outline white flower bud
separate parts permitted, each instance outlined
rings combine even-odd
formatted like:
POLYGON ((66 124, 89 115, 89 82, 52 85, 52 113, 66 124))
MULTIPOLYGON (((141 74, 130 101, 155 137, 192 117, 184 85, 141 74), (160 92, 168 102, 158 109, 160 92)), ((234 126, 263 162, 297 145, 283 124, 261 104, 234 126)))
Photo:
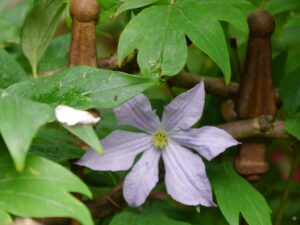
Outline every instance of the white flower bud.
POLYGON ((100 121, 100 117, 95 117, 90 113, 86 111, 82 110, 78 110, 68 106, 64 105, 58 105, 55 110, 55 115, 57 120, 61 123, 65 124, 69 126, 73 126, 79 124, 95 124, 99 122, 100 121))

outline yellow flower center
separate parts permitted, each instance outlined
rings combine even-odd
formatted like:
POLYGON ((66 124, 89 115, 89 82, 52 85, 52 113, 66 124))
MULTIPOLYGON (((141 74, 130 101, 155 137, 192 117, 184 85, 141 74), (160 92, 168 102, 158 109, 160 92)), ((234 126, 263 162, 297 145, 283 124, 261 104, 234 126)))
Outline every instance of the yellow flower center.
POLYGON ((165 149, 166 145, 167 147, 168 141, 168 136, 166 132, 162 130, 158 130, 153 136, 152 141, 155 147, 155 148, 160 149, 160 150, 165 149))

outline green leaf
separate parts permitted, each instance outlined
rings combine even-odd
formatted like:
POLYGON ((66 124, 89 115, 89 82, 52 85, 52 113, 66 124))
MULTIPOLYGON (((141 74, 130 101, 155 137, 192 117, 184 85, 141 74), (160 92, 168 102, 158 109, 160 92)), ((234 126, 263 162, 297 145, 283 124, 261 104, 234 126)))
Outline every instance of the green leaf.
POLYGON ((237 6, 242 5, 250 5, 248 4, 250 3, 245 0, 232 1, 226 0, 198 0, 200 4, 204 7, 218 20, 227 22, 233 25, 244 33, 247 34, 249 30, 248 28, 247 19, 248 15, 242 12, 237 6))
POLYGON ((5 50, 1 49, 0 50, 0 80, 1 80, 0 84, 0 88, 6 88, 11 85, 15 83, 21 81, 26 80, 28 79, 25 73, 21 67, 15 60, 13 57, 8 54, 5 50))
POLYGON ((9 23, 3 20, 0 20, 0 31, 1 29, 0 38, 0 46, 4 44, 2 43, 17 43, 17 45, 20 41, 20 39, 17 28, 12 25, 9 23))
POLYGON ((65 6, 65 1, 59 0, 39 0, 34 7, 30 13, 27 17, 22 31, 22 46, 24 53, 30 62, 32 69, 34 77, 38 76, 37 75, 37 68, 38 62, 41 57, 45 51, 55 31, 57 23, 59 22, 60 16, 65 6))
POLYGON ((287 118, 285 121, 285 130, 290 134, 295 137, 299 140, 300 140, 300 117, 296 117, 298 118, 287 118))
POLYGON ((71 126, 63 125, 63 127, 78 137, 82 140, 92 148, 96 151, 101 154, 103 154, 103 149, 101 145, 98 137, 95 131, 92 126, 93 125, 86 125, 78 124, 80 125, 71 126))
POLYGON ((49 45, 39 62, 38 68, 39 74, 50 71, 53 71, 59 68, 66 66, 68 63, 68 59, 70 44, 71 36, 70 34, 66 34, 56 38, 50 41, 49 45))
POLYGON ((128 10, 142 7, 146 6, 158 1, 159 0, 125 0, 121 1, 124 2, 120 6, 116 12, 116 15, 118 15, 123 12, 128 10))
POLYGON ((45 128, 41 128, 38 132, 36 136, 33 140, 30 148, 29 153, 30 154, 41 156, 49 159, 56 162, 59 162, 71 159, 77 159, 81 157, 85 152, 80 148, 80 144, 78 140, 73 137, 64 129, 56 129, 47 127, 45 128))
POLYGON ((300 6, 300 1, 296 0, 267 0, 264 9, 265 10, 269 12, 273 15, 286 11, 299 8, 300 6))
POLYGON ((127 74, 120 72, 93 68, 85 66, 79 66, 66 69, 51 76, 30 81, 18 83, 6 89, 7 93, 11 93, 33 99, 33 100, 51 104, 54 106, 61 104, 67 105, 78 109, 101 108, 111 108, 117 106, 142 92, 156 84, 155 80, 127 74))
MULTIPOLYGON (((12 8, 8 10, 2 11, 1 16, 0 14, 1 19, 2 19, 8 22, 14 26, 15 27, 20 28, 23 24, 26 16, 32 7, 35 0, 25 0, 27 1, 22 1, 18 3, 12 8)), ((2 3, 3 0, 1 0, 2 3)))
POLYGON ((300 15, 298 15, 294 17, 288 20, 289 21, 285 24, 285 28, 290 27, 300 26, 300 15))
POLYGON ((223 163, 222 165, 217 165, 211 166, 208 171, 209 176, 216 198, 218 204, 222 213, 230 225, 239 225, 239 218, 240 212, 249 225, 270 225, 272 224, 270 215, 271 211, 266 201, 262 195, 256 190, 245 180, 243 178, 236 174, 231 164, 227 163, 223 163))
POLYGON ((283 106, 285 110, 288 114, 290 116, 295 116, 299 114, 300 112, 300 88, 299 90, 300 84, 300 79, 299 72, 300 74, 300 69, 296 69, 296 70, 289 74, 284 77, 281 82, 280 87, 280 95, 283 102, 283 106))
POLYGON ((100 11, 98 21, 99 25, 100 24, 104 22, 108 19, 114 16, 117 6, 119 3, 119 1, 117 0, 98 0, 100 7, 100 11))
POLYGON ((191 225, 188 223, 174 220, 168 217, 159 211, 149 207, 144 207, 142 208, 137 209, 139 210, 133 209, 126 209, 124 210, 120 213, 113 217, 113 218, 109 224, 110 225, 125 225, 123 224, 130 225, 147 225, 151 224, 156 225, 191 225))
POLYGON ((7 6, 10 1, 11 0, 1 0, 0 3, 0 11, 4 10, 6 6, 7 6))
POLYGON ((1 149, 0 154, 0 162, 1 168, 0 181, 0 207, 10 213, 18 216, 27 217, 35 217, 39 218, 44 217, 70 217, 78 220, 84 225, 93 225, 91 217, 86 207, 68 192, 76 192, 84 194, 90 197, 91 193, 85 184, 77 177, 63 167, 46 159, 35 156, 29 156, 24 170, 21 174, 14 170, 13 165, 9 156, 4 149, 1 149))
POLYGON ((223 31, 217 19, 205 8, 196 0, 177 1, 175 4, 167 5, 152 6, 145 9, 130 21, 120 37, 118 48, 118 60, 119 65, 125 57, 136 48, 139 50, 138 57, 138 63, 142 73, 146 76, 157 77, 164 75, 171 76, 177 74, 185 65, 187 58, 187 49, 185 35, 189 37, 195 45, 211 57, 222 70, 225 76, 226 82, 229 82, 231 73, 229 56, 223 31))
MULTIPOLYGON (((27 153, 29 149, 31 141, 37 132, 39 127, 46 123, 49 119, 52 111, 48 105, 43 104, 35 102, 22 98, 18 96, 8 96, 0 98, 0 131, 5 142, 13 159, 16 169, 20 172, 23 170, 27 153)), ((2 95, 5 95, 5 91, 2 95)))
POLYGON ((12 219, 10 215, 5 211, 0 208, 0 224, 5 224, 13 221, 12 220, 12 219))

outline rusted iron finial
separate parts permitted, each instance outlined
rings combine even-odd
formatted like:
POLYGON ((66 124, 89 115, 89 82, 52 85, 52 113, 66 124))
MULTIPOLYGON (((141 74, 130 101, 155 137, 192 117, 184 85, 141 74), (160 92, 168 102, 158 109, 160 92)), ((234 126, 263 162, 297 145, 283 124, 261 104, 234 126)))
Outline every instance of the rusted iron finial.
MULTIPOLYGON (((275 27, 275 23, 273 17, 266 11, 259 10, 251 14, 248 18, 248 23, 250 30, 249 38, 243 73, 241 80, 240 87, 236 102, 236 111, 239 119, 247 119, 256 117, 262 115, 268 115, 272 121, 276 113, 276 105, 275 98, 272 75, 272 52, 271 41, 270 39, 275 27)), ((239 156, 235 162, 235 167, 237 172, 247 177, 248 181, 254 181, 258 179, 260 174, 265 173, 268 169, 268 165, 265 159, 265 153, 266 147, 265 140, 257 139, 252 139, 244 142, 241 147, 239 156)))
POLYGON ((99 11, 99 5, 97 0, 72 0, 70 7, 70 12, 73 19, 73 25, 71 47, 69 57, 69 67, 79 65, 86 65, 94 67, 97 67, 97 62, 96 39, 96 31, 95 27, 96 21, 98 17, 99 11))

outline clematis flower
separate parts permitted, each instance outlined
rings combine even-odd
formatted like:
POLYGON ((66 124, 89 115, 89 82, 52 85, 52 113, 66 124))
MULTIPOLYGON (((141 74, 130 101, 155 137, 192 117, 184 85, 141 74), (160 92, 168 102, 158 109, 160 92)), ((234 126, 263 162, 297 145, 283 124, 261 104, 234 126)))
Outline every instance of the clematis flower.
POLYGON ((168 194, 174 199, 186 205, 193 205, 214 206, 211 187, 205 171, 205 166, 200 156, 189 149, 192 149, 208 160, 212 159, 222 152, 227 148, 238 144, 239 143, 223 130, 212 126, 206 126, 198 129, 190 127, 200 119, 203 110, 205 94, 204 87, 204 83, 200 82, 197 86, 178 96, 169 104, 165 107, 161 122, 159 119, 146 96, 141 94, 114 109, 115 114, 119 125, 130 125, 144 131, 144 133, 140 133, 118 130, 113 132, 101 141, 104 149, 104 155, 100 155, 92 149, 88 150, 84 156, 76 164, 88 167, 94 170, 108 170, 112 171, 127 170, 133 165, 135 157, 140 153, 144 152, 141 157, 128 174, 125 179, 123 189, 123 195, 129 206, 136 207, 144 203, 147 197, 158 182, 158 177, 159 171, 158 166, 160 157, 163 158, 165 169, 165 183, 168 194))

